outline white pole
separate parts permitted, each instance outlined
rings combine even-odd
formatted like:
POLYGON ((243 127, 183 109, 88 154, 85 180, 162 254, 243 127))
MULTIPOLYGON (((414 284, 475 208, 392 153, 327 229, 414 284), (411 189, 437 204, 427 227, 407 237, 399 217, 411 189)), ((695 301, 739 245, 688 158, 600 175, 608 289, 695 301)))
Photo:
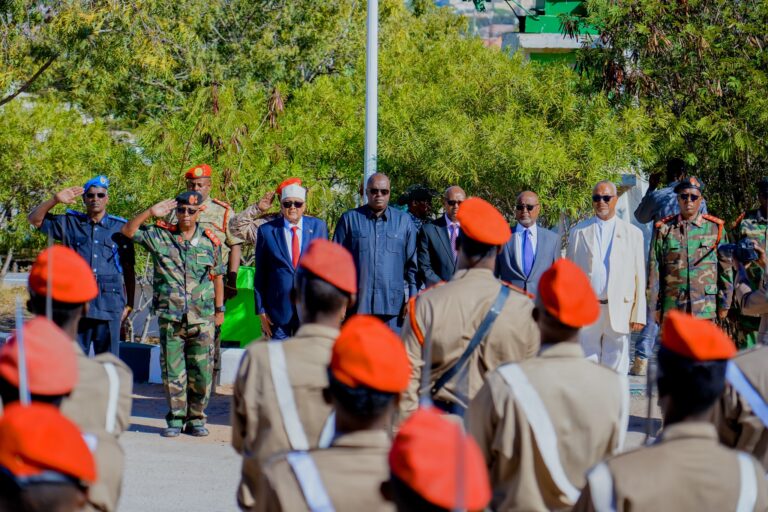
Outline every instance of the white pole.
POLYGON ((365 143, 364 166, 364 186, 370 176, 376 172, 377 148, 378 74, 378 0, 367 0, 367 35, 366 58, 366 90, 365 113, 365 143))

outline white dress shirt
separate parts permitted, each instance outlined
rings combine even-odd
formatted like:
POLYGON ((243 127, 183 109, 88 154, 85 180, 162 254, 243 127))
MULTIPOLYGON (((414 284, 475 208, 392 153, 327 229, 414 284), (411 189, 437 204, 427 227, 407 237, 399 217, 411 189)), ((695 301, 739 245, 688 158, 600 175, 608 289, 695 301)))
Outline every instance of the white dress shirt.
POLYGON ((297 226, 298 228, 296 232, 299 242, 299 253, 300 255, 302 250, 301 243, 302 239, 303 221, 303 217, 299 219, 298 224, 290 224, 284 217, 284 235, 288 251, 289 261, 292 261, 293 257, 292 248, 292 227, 297 226))
POLYGON ((610 270, 610 255, 616 224, 616 215, 610 219, 605 221, 595 216, 596 225, 595 234, 596 247, 592 264, 592 270, 590 278, 593 289, 597 295, 599 300, 607 300, 608 277, 610 270))
MULTIPOLYGON (((515 261, 519 269, 523 270, 523 245, 522 245, 525 227, 518 223, 515 226, 513 234, 514 239, 515 261)), ((535 262, 535 258, 537 249, 537 226, 535 223, 529 228, 527 228, 531 234, 530 239, 532 246, 535 262)))

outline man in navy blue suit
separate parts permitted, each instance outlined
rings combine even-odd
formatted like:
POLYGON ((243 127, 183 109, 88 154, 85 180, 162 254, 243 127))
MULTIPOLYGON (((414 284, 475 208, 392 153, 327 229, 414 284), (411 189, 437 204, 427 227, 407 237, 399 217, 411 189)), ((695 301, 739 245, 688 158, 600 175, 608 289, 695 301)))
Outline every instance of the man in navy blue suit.
POLYGON ((301 186, 301 180, 294 178, 284 181, 278 189, 280 199, 281 217, 259 226, 255 251, 255 264, 256 268, 254 292, 257 312, 261 318, 262 329, 269 339, 286 339, 293 335, 298 327, 299 321, 295 307, 292 302, 290 293, 294 282, 294 276, 302 252, 309 242, 317 238, 328 238, 327 225, 322 220, 304 215, 306 208, 306 189, 301 186))

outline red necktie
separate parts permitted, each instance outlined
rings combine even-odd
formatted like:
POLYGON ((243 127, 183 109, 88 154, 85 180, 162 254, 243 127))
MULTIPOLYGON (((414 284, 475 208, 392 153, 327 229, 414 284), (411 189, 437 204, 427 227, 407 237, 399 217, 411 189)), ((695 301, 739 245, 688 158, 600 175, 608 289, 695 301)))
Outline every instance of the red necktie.
POLYGON ((292 235, 292 261, 294 268, 297 268, 300 254, 299 241, 297 234, 298 227, 296 226, 291 227, 292 235))

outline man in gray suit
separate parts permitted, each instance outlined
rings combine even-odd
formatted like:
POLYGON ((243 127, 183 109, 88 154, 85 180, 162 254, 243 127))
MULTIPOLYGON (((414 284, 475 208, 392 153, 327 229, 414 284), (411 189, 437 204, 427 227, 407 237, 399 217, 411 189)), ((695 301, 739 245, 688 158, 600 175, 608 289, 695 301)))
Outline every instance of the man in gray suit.
POLYGON ((515 217, 517 222, 513 228, 513 236, 505 245, 497 258, 496 274, 504 281, 523 289, 532 294, 536 294, 540 277, 554 262, 561 257, 561 239, 559 235, 546 229, 537 226, 536 222, 541 211, 541 207, 537 194, 531 191, 524 191, 517 196, 515 210, 515 217))
POLYGON ((434 285, 441 281, 449 281, 456 270, 456 262, 457 252, 455 243, 459 233, 460 227, 457 217, 460 205, 466 198, 464 190, 457 186, 450 186, 444 193, 443 201, 444 215, 430 223, 423 225, 418 234, 417 241, 418 274, 419 282, 429 287, 434 285))

